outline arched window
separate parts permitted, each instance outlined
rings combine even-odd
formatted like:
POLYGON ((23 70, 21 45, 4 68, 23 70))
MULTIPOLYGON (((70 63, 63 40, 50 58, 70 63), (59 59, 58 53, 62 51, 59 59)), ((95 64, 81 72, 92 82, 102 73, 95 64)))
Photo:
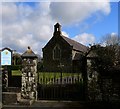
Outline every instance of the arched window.
POLYGON ((53 50, 53 59, 56 60, 60 60, 61 56, 61 50, 59 46, 57 45, 56 45, 53 50))

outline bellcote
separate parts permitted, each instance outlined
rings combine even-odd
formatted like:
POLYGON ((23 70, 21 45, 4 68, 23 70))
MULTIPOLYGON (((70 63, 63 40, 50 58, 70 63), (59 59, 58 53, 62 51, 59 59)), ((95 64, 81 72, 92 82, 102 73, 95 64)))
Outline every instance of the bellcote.
POLYGON ((61 33, 61 25, 58 23, 57 22, 54 26, 54 37, 56 35, 60 35, 61 33))

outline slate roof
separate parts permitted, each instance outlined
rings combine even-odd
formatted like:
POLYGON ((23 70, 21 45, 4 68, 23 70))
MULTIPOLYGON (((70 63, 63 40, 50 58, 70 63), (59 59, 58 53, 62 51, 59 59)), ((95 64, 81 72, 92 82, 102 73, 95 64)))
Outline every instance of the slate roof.
POLYGON ((87 47, 84 45, 83 45, 80 43, 69 38, 64 36, 62 36, 64 40, 68 42, 72 47, 73 45, 73 49, 79 51, 84 52, 82 53, 86 53, 88 51, 88 47, 87 47))
POLYGON ((90 51, 87 55, 87 58, 97 58, 98 56, 94 50, 90 51))
POLYGON ((37 55, 30 49, 28 49, 28 50, 24 52, 21 56, 23 58, 37 58, 37 55))
POLYGON ((83 57, 82 56, 80 53, 76 53, 72 60, 79 60, 83 57))

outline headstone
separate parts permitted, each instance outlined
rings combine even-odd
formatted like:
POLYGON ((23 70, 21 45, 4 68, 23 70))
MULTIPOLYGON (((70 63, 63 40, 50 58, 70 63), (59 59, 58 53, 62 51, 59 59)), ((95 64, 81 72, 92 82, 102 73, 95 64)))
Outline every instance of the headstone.
POLYGON ((22 57, 22 82, 21 93, 21 97, 24 99, 36 100, 37 98, 37 57, 34 52, 29 48, 31 47, 28 47, 28 50, 24 53, 23 53, 21 57, 22 57))

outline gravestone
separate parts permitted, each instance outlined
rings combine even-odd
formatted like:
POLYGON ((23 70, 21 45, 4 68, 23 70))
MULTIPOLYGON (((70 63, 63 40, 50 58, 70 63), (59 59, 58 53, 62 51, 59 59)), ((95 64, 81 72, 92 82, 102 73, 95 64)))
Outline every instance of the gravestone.
POLYGON ((33 51, 32 51, 30 47, 28 47, 28 50, 24 53, 23 53, 21 57, 22 57, 22 80, 21 95, 22 99, 35 100, 37 100, 37 57, 33 51))

